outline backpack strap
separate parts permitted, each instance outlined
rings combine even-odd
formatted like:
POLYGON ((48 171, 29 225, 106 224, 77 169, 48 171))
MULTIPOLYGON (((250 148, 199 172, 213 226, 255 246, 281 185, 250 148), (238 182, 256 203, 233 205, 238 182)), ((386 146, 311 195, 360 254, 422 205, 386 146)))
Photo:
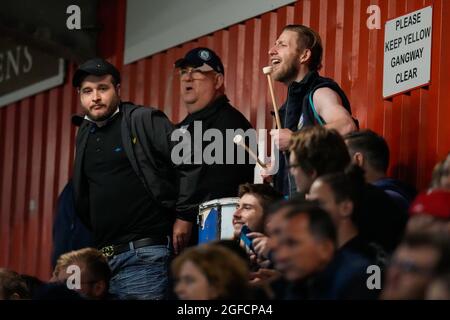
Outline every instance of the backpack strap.
POLYGON ((326 124, 322 118, 319 115, 316 110, 313 102, 313 98, 312 97, 315 91, 314 89, 313 91, 311 91, 308 98, 309 98, 309 103, 314 116, 314 117, 319 124, 320 126, 324 126, 326 124))
POLYGON ((321 88, 327 87, 338 93, 343 103, 343 107, 349 112, 358 130, 359 130, 359 123, 358 119, 357 119, 351 115, 351 109, 346 108, 346 102, 349 104, 347 97, 346 97, 344 92, 334 83, 331 84, 333 85, 329 85, 329 83, 322 83, 313 88, 313 90, 309 93, 308 98, 311 109, 313 113, 314 117, 319 125, 324 126, 326 123, 323 119, 317 112, 313 102, 313 95, 315 91, 321 88), (338 92, 342 92, 343 96, 338 92))

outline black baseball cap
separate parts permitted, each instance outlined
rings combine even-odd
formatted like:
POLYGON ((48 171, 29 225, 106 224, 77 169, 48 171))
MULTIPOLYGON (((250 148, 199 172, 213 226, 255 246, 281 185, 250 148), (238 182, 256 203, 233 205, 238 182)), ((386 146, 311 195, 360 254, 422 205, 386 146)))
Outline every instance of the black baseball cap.
POLYGON ((72 81, 73 87, 79 87, 86 76, 91 75, 100 76, 110 74, 115 80, 116 84, 120 84, 120 74, 116 67, 107 61, 103 59, 99 58, 93 58, 81 64, 75 72, 72 81))
POLYGON ((218 73, 224 74, 224 68, 220 58, 214 51, 208 48, 203 47, 199 47, 189 51, 185 56, 185 57, 180 59, 175 62, 175 68, 183 68, 189 66, 196 68, 206 65, 210 66, 212 69, 218 73))

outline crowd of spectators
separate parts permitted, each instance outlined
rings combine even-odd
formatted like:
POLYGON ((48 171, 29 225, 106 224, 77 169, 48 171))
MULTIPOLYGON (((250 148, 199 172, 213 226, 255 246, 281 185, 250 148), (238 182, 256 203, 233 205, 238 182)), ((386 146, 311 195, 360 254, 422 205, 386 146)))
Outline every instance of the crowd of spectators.
MULTIPOLYGON (((294 134, 291 140, 289 169, 296 182, 298 194, 287 200, 269 184, 242 184, 239 189, 239 201, 233 216, 234 239, 216 241, 189 247, 173 258, 170 264, 172 291, 169 296, 183 300, 264 299, 302 300, 321 299, 385 299, 390 300, 433 299, 450 300, 450 154, 435 166, 429 189, 417 194, 414 189, 403 182, 388 177, 389 149, 383 137, 369 130, 360 131, 343 137, 336 131, 312 126, 294 134)), ((117 299, 108 290, 112 274, 108 264, 108 258, 95 248, 84 248, 59 255, 49 283, 5 269, 0 269, 0 299, 117 299)))

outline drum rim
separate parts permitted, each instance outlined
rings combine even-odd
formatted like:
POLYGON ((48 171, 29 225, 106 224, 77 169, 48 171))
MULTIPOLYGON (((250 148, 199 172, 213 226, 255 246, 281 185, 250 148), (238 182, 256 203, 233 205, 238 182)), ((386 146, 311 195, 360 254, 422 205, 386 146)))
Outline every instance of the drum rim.
POLYGON ((218 205, 237 204, 239 199, 239 197, 228 197, 224 198, 221 198, 210 200, 199 205, 199 209, 201 210, 218 205))

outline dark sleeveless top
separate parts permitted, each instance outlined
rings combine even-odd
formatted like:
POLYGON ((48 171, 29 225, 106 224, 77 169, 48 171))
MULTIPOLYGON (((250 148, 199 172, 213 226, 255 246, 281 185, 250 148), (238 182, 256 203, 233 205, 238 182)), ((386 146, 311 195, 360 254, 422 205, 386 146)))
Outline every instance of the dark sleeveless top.
MULTIPOLYGON (((283 129, 287 128, 294 132, 308 126, 321 125, 326 125, 325 121, 318 115, 313 104, 313 95, 315 91, 321 88, 326 87, 330 88, 340 96, 344 107, 351 115, 351 110, 350 103, 344 92, 334 80, 319 76, 318 71, 310 71, 301 82, 293 82, 289 85, 287 99, 280 109, 279 113, 283 129)), ((292 195, 296 190, 294 179, 289 173, 288 166, 289 157, 288 152, 284 153, 280 152, 279 159, 280 159, 279 170, 274 180, 275 188, 286 196, 292 195)), ((356 125, 358 126, 357 120, 355 119, 356 125)))

